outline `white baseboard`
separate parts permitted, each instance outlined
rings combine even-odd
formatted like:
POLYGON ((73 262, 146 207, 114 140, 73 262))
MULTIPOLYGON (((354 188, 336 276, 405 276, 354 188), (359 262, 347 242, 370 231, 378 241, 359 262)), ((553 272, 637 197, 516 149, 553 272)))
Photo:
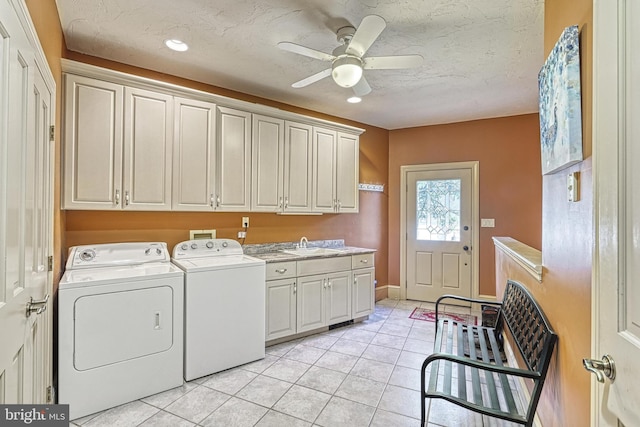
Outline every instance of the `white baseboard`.
POLYGON ((387 286, 388 292, 388 298, 391 299, 399 300, 400 298, 400 286, 398 285, 389 285, 387 286))

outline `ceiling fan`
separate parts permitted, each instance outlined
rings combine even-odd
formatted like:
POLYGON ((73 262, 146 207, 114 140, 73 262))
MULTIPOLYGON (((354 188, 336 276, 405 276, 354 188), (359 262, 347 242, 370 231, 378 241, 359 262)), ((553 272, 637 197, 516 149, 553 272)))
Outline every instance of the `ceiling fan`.
POLYGON ((302 88, 331 75, 334 81, 341 87, 351 88, 358 97, 366 95, 371 92, 371 88, 363 75, 363 69, 400 69, 417 67, 422 63, 423 57, 417 54, 409 55, 370 57, 364 57, 365 53, 386 27, 385 19, 377 15, 365 16, 357 30, 351 26, 342 27, 337 32, 337 40, 342 43, 330 54, 290 42, 281 42, 277 45, 281 49, 327 62, 331 62, 331 67, 292 84, 293 88, 302 88))

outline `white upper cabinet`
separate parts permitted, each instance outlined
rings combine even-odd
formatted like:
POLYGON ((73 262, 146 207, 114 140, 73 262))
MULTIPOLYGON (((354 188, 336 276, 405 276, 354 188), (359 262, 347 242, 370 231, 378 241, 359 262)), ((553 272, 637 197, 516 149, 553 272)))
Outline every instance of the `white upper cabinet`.
POLYGON ((218 132, 217 145, 216 176, 217 180, 216 203, 216 210, 237 211, 250 211, 251 171, 251 118, 252 114, 244 111, 218 106, 217 123, 218 132))
POLYGON ((216 115, 216 104, 176 97, 174 101, 174 114, 173 169, 172 208, 176 210, 199 211, 211 211, 215 209, 215 179, 216 129, 215 123, 216 115))
POLYGON ((122 149, 123 86, 98 80, 72 75, 65 75, 65 82, 64 159, 64 174, 63 207, 67 209, 111 209, 121 207, 122 149))
POLYGON ((312 210, 315 212, 334 212, 337 205, 335 192, 336 168, 336 149, 337 133, 334 131, 315 127, 313 130, 313 178, 312 201, 312 210))
POLYGON ((123 185, 124 195, 123 208, 135 210, 171 210, 171 202, 172 152, 173 146, 173 96, 141 89, 125 87, 123 177, 123 185))
POLYGON ((355 135, 338 132, 336 155, 336 211, 340 213, 357 213, 359 209, 359 194, 358 190, 359 170, 359 137, 355 135))
POLYGON ((283 211, 291 213, 301 212, 299 213, 311 212, 312 190, 312 161, 313 157, 312 142, 312 127, 304 124, 296 123, 286 121, 285 126, 284 165, 284 200, 283 211))
POLYGON ((254 114, 252 125, 252 165, 251 210, 262 212, 281 212, 284 205, 284 168, 284 121, 282 120, 260 115, 254 114))

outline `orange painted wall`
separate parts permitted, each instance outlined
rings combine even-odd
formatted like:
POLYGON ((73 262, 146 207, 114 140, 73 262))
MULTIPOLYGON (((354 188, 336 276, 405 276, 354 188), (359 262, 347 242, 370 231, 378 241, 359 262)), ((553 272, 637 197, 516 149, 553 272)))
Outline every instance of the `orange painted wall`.
POLYGON ((495 228, 480 228, 480 263, 479 267, 480 283, 480 295, 495 295, 495 269, 492 236, 510 236, 539 249, 541 245, 541 192, 542 188, 538 114, 525 115, 433 126, 428 126, 391 131, 389 143, 389 284, 400 284, 400 167, 404 165, 442 163, 466 161, 479 161, 480 218, 495 218, 495 228))
POLYGON ((554 0, 545 3, 544 53, 546 58, 566 26, 579 25, 580 34, 583 153, 586 160, 569 168, 543 178, 543 211, 542 232, 543 284, 533 283, 528 286, 534 296, 539 302, 559 336, 559 341, 549 384, 545 385, 538 413, 545 427, 584 426, 590 424, 590 375, 582 368, 581 359, 590 355, 591 288, 593 243, 592 138, 593 6, 592 0, 554 0), (580 173, 580 200, 576 202, 567 202, 566 175, 574 171, 580 173))

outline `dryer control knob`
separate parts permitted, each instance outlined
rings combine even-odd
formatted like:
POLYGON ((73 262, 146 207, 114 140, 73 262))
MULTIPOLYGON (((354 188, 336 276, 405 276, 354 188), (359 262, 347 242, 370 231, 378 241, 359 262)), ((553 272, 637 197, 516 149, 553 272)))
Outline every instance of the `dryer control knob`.
POLYGON ((198 245, 196 243, 192 243, 191 246, 192 249, 197 249, 198 245))
POLYGON ((96 255, 95 251, 91 249, 86 249, 80 253, 80 259, 83 261, 90 261, 94 259, 96 255))
POLYGON ((181 250, 186 250, 188 249, 188 245, 186 243, 181 245, 181 250))
POLYGON ((212 241, 208 241, 206 244, 206 247, 210 249, 214 248, 212 247, 214 246, 212 241))
POLYGON ((160 248, 156 248, 156 253, 157 255, 161 255, 162 254, 162 250, 160 248))
POLYGON ((222 242, 222 247, 226 248, 228 245, 228 243, 226 242, 222 242))

